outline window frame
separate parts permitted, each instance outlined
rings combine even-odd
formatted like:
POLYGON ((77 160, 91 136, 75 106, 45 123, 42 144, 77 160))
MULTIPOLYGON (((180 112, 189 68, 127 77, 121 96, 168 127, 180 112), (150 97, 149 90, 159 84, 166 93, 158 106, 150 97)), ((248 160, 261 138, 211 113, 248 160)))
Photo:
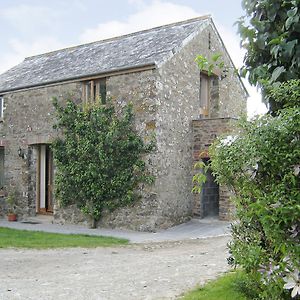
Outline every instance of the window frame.
POLYGON ((5 163, 5 147, 1 146, 0 147, 0 190, 4 188, 5 182, 5 169, 4 171, 5 163))
POLYGON ((0 121, 3 121, 4 115, 4 99, 3 95, 0 95, 0 121))
POLYGON ((199 97, 200 111, 200 115, 203 116, 209 117, 210 113, 210 101, 211 79, 209 75, 208 77, 208 74, 204 72, 200 72, 199 81, 200 79, 199 90, 199 97), (204 100, 203 97, 203 78, 205 78, 206 84, 206 96, 204 100))
POLYGON ((100 78, 88 80, 82 82, 82 94, 83 104, 94 103, 100 102, 103 106, 104 104, 105 106, 107 97, 106 90, 106 85, 107 79, 105 76, 104 78, 100 78))

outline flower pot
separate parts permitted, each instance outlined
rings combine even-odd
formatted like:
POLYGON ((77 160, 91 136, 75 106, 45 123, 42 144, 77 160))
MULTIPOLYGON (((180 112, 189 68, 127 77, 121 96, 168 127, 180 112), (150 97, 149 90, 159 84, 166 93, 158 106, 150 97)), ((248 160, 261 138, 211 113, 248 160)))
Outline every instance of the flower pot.
POLYGON ((11 213, 7 215, 8 221, 17 221, 17 215, 13 213, 11 213))
POLYGON ((4 190, 0 190, 0 197, 6 197, 7 195, 7 194, 4 190))

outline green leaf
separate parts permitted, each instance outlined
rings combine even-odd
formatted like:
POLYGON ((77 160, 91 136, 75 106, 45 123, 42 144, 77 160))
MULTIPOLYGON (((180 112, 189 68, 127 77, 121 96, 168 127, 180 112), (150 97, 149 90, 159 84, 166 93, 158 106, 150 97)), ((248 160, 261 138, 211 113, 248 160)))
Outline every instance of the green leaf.
POLYGON ((285 25, 286 29, 288 30, 290 27, 294 22, 294 17, 290 17, 286 20, 285 25))
POLYGON ((288 11, 287 12, 287 16, 289 17, 293 17, 297 14, 298 8, 296 7, 288 11))
POLYGON ((244 78, 246 77, 247 73, 247 69, 245 68, 241 68, 240 71, 240 76, 244 78))
POLYGON ((284 49, 290 57, 291 55, 292 57, 292 54, 296 44, 298 43, 298 40, 292 40, 294 41, 290 41, 284 45, 284 49))
POLYGON ((272 56, 273 55, 276 60, 278 57, 279 49, 280 51, 281 47, 280 45, 276 45, 272 47, 271 48, 270 52, 272 56))
POLYGON ((271 80, 272 82, 276 81, 281 74, 286 70, 284 66, 280 66, 282 67, 276 67, 272 73, 271 80))
POLYGON ((262 50, 266 49, 265 48, 265 37, 263 35, 259 35, 256 42, 258 48, 262 50))
POLYGON ((218 60, 222 55, 220 53, 217 53, 213 54, 211 58, 213 62, 217 62, 218 60))
POLYGON ((272 5, 268 11, 268 19, 272 22, 274 21, 277 15, 277 11, 275 7, 273 6, 272 5))
POLYGON ((282 41, 282 37, 280 36, 281 37, 277 37, 269 41, 268 45, 280 44, 282 41))

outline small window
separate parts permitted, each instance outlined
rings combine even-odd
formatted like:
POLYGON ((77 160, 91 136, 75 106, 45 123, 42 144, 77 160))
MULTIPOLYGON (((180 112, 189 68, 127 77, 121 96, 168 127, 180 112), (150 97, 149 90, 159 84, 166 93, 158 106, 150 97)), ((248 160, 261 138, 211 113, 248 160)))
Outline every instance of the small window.
POLYGON ((3 96, 0 96, 0 120, 4 119, 3 118, 4 108, 4 101, 3 96))
POLYGON ((208 76, 206 74, 200 73, 200 114, 207 116, 209 115, 209 107, 210 89, 210 80, 208 76))
POLYGON ((0 188, 1 190, 4 186, 4 147, 0 147, 0 188))
POLYGON ((83 82, 83 99, 84 103, 90 103, 99 102, 102 104, 106 104, 106 78, 102 78, 100 79, 83 82))

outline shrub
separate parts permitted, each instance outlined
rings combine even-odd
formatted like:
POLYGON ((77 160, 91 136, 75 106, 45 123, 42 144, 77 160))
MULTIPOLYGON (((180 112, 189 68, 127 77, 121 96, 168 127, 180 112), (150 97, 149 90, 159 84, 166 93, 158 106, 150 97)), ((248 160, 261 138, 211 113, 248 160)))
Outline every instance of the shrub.
POLYGON ((54 103, 57 113, 58 121, 56 127, 62 131, 62 137, 56 139, 52 145, 57 171, 55 178, 56 197, 61 205, 75 204, 96 223, 104 209, 113 210, 121 206, 128 205, 138 198, 136 191, 140 183, 151 183, 154 179, 146 172, 145 163, 142 159, 142 155, 150 151, 152 147, 144 145, 143 141, 134 130, 133 123, 134 118, 130 104, 124 108, 123 114, 118 115, 113 106, 109 103, 105 106, 96 104, 85 107, 75 105, 72 101, 68 101, 65 107, 60 106, 56 99, 54 103))
POLYGON ((258 117, 250 121, 241 120, 238 128, 233 136, 219 139, 210 150, 211 158, 211 167, 219 183, 228 185, 234 193, 234 201, 236 205, 238 221, 232 225, 233 242, 229 245, 232 257, 231 262, 244 268, 248 274, 254 275, 261 280, 261 290, 260 295, 261 299, 285 299, 284 287, 288 287, 286 283, 289 277, 300 269, 299 261, 300 253, 299 242, 300 220, 300 193, 299 189, 300 159, 300 109, 296 107, 281 109, 276 117, 269 115, 258 117))

